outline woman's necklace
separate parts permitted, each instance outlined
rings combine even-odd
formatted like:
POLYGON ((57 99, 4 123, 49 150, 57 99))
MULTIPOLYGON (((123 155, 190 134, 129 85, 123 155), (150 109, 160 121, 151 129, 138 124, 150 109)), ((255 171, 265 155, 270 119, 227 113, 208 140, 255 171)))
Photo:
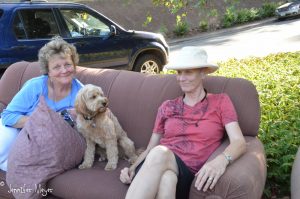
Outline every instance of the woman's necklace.
MULTIPOLYGON (((71 94, 72 96, 72 88, 69 89, 71 90, 67 92, 70 93, 64 97, 60 99, 57 98, 54 87, 53 82, 50 80, 49 79, 51 89, 52 89, 53 104, 54 106, 55 112, 58 112, 71 107, 71 103, 72 99, 71 94), (70 97, 69 102, 69 103, 68 107, 63 107, 63 109, 61 108, 57 108, 57 102, 65 98, 66 97, 70 97)), ((48 91, 49 93, 49 88, 48 91)))
MULTIPOLYGON (((202 98, 200 102, 202 103, 205 99, 206 100, 206 104, 200 108, 202 109, 200 110, 202 114, 201 115, 196 121, 197 122, 191 122, 184 119, 184 100, 183 100, 185 96, 183 96, 182 101, 181 113, 183 124, 183 125, 186 124, 191 125, 195 125, 195 127, 198 127, 199 125, 200 120, 202 119, 206 112, 208 108, 209 103, 207 97, 207 91, 208 90, 204 89, 205 94, 203 98, 202 98)), ((198 111, 197 110, 193 113, 198 114, 198 111)))

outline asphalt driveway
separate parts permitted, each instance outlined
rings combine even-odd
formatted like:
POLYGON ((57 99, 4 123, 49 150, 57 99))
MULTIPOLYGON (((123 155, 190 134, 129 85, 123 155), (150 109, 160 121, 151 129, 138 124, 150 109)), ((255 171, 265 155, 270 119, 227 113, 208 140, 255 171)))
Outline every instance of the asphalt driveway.
POLYGON ((202 47, 208 51, 210 61, 218 62, 219 61, 224 61, 230 58, 242 59, 251 56, 259 57, 267 55, 271 53, 286 52, 300 51, 300 18, 289 19, 282 21, 277 21, 276 18, 272 18, 236 27, 230 28, 208 33, 200 34, 196 36, 188 38, 178 39, 168 41, 171 51, 171 60, 173 56, 176 56, 176 51, 180 49, 181 47, 190 45, 202 47))

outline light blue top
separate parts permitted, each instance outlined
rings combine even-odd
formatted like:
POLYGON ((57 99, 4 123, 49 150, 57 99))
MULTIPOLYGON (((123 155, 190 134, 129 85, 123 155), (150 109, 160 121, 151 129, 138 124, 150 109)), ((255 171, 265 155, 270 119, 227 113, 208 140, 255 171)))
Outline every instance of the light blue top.
POLYGON ((61 111, 65 109, 74 107, 75 100, 77 93, 84 85, 77 79, 72 79, 72 88, 70 94, 64 98, 57 102, 54 101, 48 98, 48 88, 47 83, 48 79, 48 75, 43 75, 38 77, 33 78, 27 81, 21 89, 14 97, 8 105, 1 115, 3 125, 8 126, 13 126, 22 116, 26 116, 30 115, 35 109, 39 102, 40 95, 43 95, 47 104, 52 110, 57 111, 61 111))

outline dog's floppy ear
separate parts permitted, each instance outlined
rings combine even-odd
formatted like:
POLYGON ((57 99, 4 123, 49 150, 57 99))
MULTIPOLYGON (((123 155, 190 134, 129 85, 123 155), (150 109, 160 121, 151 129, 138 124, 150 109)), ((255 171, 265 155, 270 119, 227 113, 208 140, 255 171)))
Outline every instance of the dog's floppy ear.
POLYGON ((97 86, 97 88, 100 93, 100 94, 104 96, 104 93, 101 87, 97 86))
POLYGON ((87 109, 85 101, 86 101, 84 94, 85 93, 84 89, 85 91, 84 87, 82 88, 81 88, 77 94, 75 102, 75 109, 77 113, 84 114, 87 112, 87 109))

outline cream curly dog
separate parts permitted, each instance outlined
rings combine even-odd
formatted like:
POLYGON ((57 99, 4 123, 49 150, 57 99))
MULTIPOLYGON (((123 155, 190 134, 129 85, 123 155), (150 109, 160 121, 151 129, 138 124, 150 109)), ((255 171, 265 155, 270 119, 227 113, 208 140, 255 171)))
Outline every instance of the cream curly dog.
POLYGON ((108 101, 100 87, 89 84, 83 87, 78 93, 75 102, 75 107, 77 115, 76 122, 78 131, 85 137, 87 145, 87 149, 86 149, 83 163, 79 167, 80 169, 89 168, 93 165, 95 153, 95 151, 100 154, 99 162, 107 158, 108 162, 106 165, 105 170, 112 170, 116 169, 119 157, 125 156, 131 164, 137 159, 137 155, 135 149, 133 141, 128 138, 126 133, 120 125, 117 119, 107 107, 108 101), (96 149, 96 143, 97 144, 97 151, 96 149))

